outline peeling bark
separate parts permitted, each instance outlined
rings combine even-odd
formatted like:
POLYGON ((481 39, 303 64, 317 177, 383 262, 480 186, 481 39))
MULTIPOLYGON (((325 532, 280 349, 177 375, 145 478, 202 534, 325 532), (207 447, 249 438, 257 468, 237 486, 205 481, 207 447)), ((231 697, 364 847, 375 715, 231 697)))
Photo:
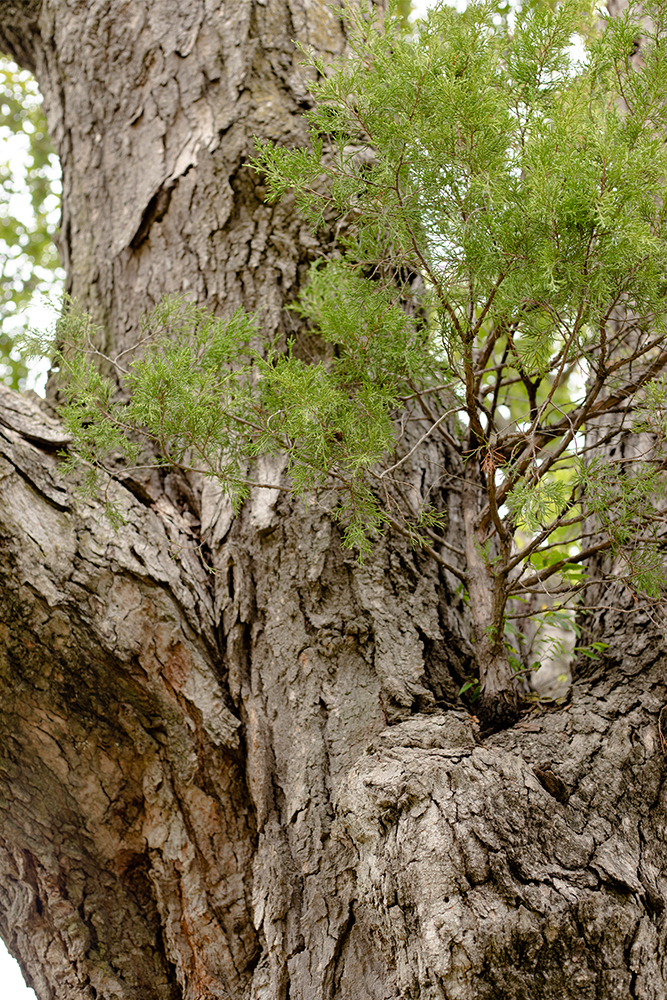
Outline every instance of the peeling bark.
MULTIPOLYGON (((665 786, 658 718, 667 701, 664 642, 640 620, 626 617, 594 675, 577 682, 570 705, 481 740, 456 697, 473 655, 470 618, 445 570, 395 536, 379 543, 364 567, 342 549, 336 527, 321 507, 296 505, 278 490, 255 490, 236 519, 214 485, 163 474, 143 483, 110 479, 108 487, 127 519, 118 532, 56 472, 64 433, 43 404, 0 388, 0 931, 41 1000, 313 1000, 642 998, 665 998, 665 786)), ((64 170, 63 254, 70 289, 95 316, 114 350, 132 344, 141 315, 167 292, 184 291, 218 313, 257 308, 266 334, 288 332, 283 305, 296 295, 310 258, 322 250, 288 203, 266 207, 258 179, 246 166, 254 135, 301 142, 307 93, 291 38, 333 55, 345 49, 342 23, 326 5, 161 0, 121 3, 46 0, 40 3, 0 3, 0 45, 37 73, 64 170)), ((432 443, 414 477, 433 475, 443 456, 432 443)), ((261 480, 280 484, 283 469, 266 463, 261 480)), ((462 529, 452 503, 451 540, 460 545, 462 529)))

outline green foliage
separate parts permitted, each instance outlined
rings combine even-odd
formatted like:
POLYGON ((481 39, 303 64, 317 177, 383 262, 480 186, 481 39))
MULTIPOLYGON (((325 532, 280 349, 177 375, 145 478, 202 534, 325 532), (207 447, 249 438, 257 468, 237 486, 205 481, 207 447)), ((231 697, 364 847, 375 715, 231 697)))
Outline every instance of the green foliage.
MULTIPOLYGON (((220 321, 180 299, 167 300, 145 321, 137 358, 124 371, 118 359, 106 358, 118 375, 111 380, 96 373, 93 332, 73 304, 65 309, 51 349, 66 378, 67 418, 76 443, 75 460, 113 468, 118 450, 136 462, 146 440, 165 462, 215 475, 238 505, 247 493, 252 460, 261 454, 286 454, 293 492, 327 491, 348 543, 366 553, 372 538, 389 524, 421 545, 468 586, 475 577, 471 561, 482 562, 493 596, 493 620, 480 622, 479 633, 502 649, 507 603, 537 593, 566 602, 585 588, 584 559, 606 547, 629 568, 628 582, 636 592, 657 601, 667 583, 662 563, 667 349, 667 207, 662 196, 667 169, 667 1, 633 5, 598 33, 595 14, 584 3, 569 0, 557 6, 529 4, 509 19, 506 8, 476 2, 461 14, 443 4, 430 11, 413 36, 403 31, 400 16, 379 21, 348 9, 352 57, 333 67, 305 54, 317 74, 309 120, 311 148, 293 150, 258 142, 255 167, 266 175, 270 201, 291 193, 312 228, 338 226, 341 250, 315 266, 295 311, 320 338, 322 356, 306 362, 294 346, 249 348, 261 327, 246 315, 220 321), (448 454, 450 485, 461 491, 472 545, 440 548, 442 517, 430 504, 430 494, 400 480, 409 458, 435 434, 448 454), (592 458, 586 440, 620 441, 634 420, 651 436, 648 449, 634 460, 592 458), (588 45, 581 65, 571 57, 575 34, 588 45), (641 64, 632 62, 638 37, 642 39, 641 64)), ((471 615, 481 616, 485 601, 470 601, 471 615)))
POLYGON ((48 136, 39 92, 32 76, 4 57, 0 57, 0 139, 7 143, 7 157, 0 162, 0 297, 0 376, 7 385, 17 388, 28 372, 14 347, 12 336, 20 322, 19 318, 36 292, 51 292, 59 259, 53 240, 59 197, 58 165, 48 136))
MULTIPOLYGON (((399 404, 399 391, 420 374, 428 355, 414 347, 414 333, 395 296, 382 289, 370 300, 363 293, 365 288, 352 273, 315 270, 309 290, 298 308, 304 315, 321 319, 324 337, 337 345, 331 364, 311 364, 295 357, 291 350, 281 354, 270 349, 262 355, 249 346, 258 331, 256 320, 239 311, 226 322, 174 295, 166 299, 144 319, 136 355, 125 370, 118 359, 104 359, 121 375, 126 393, 119 393, 117 381, 98 369, 100 333, 76 303, 66 299, 54 330, 46 335, 34 333, 24 338, 24 349, 29 356, 50 356, 52 367, 61 373, 64 420, 75 445, 65 465, 66 472, 82 465, 88 470, 83 482, 83 495, 93 496, 99 491, 101 471, 142 461, 149 448, 159 454, 158 464, 198 470, 219 480, 237 509, 249 492, 249 463, 259 454, 286 454, 294 492, 301 497, 328 486, 335 498, 331 514, 344 522, 346 543, 368 553, 370 536, 387 518, 367 478, 367 471, 380 462, 395 441, 391 414, 399 404), (332 279, 347 305, 342 318, 327 291, 332 279), (378 352, 376 341, 389 332, 394 342, 388 359, 378 352)), ((417 542, 420 526, 440 523, 436 514, 424 508, 411 528, 417 542)))
POLYGON ((519 485, 507 495, 506 503, 511 516, 518 527, 525 525, 530 532, 536 532, 559 516, 566 502, 569 491, 566 483, 561 480, 545 481, 539 480, 534 484, 529 482, 519 485))
POLYGON ((83 483, 83 493, 91 496, 99 492, 100 472, 117 461, 135 463, 157 445, 159 464, 191 468, 193 464, 219 479, 237 505, 247 494, 246 475, 248 459, 254 449, 245 432, 245 416, 254 416, 248 409, 250 368, 247 343, 256 331, 253 319, 240 312, 223 322, 180 298, 174 297, 164 300, 142 323, 141 337, 135 348, 142 350, 126 370, 114 359, 130 397, 119 395, 117 380, 101 373, 93 360, 100 357, 95 347, 99 334, 88 315, 74 302, 66 298, 53 331, 45 336, 33 333, 24 338, 24 349, 29 356, 50 356, 52 367, 60 372, 64 399, 63 418, 76 446, 68 457, 67 470, 84 465, 89 472, 83 483))
POLYGON ((610 539, 614 550, 620 554, 627 566, 631 583, 636 590, 657 601, 667 587, 667 571, 664 565, 663 549, 661 536, 662 518, 657 506, 665 497, 667 482, 662 468, 648 467, 632 473, 624 464, 603 462, 599 457, 580 467, 580 476, 590 510, 610 539))
POLYGON ((479 698, 480 692, 480 682, 478 678, 471 678, 466 680, 459 690, 459 696, 468 693, 469 702, 473 703, 479 698))
MULTIPOLYGON (((260 143, 256 165, 265 171, 273 200, 291 189, 302 212, 315 228, 336 217, 347 220, 345 257, 318 271, 321 282, 328 269, 363 274, 368 298, 380 285, 401 289, 400 277, 419 272, 427 282, 421 305, 429 319, 423 341, 434 379, 443 385, 463 418, 457 429, 462 453, 472 450, 495 481, 482 521, 501 548, 509 535, 524 545, 540 582, 557 571, 574 586, 581 579, 575 529, 564 531, 560 524, 596 516, 613 549, 632 561, 632 581, 641 592, 656 598, 663 585, 657 529, 643 529, 654 520, 649 499, 663 495, 662 472, 640 472, 631 480, 612 465, 606 480, 596 465, 576 462, 582 434, 614 404, 660 425, 659 444, 663 441, 665 292, 667 245, 662 188, 666 170, 667 7, 661 1, 643 8, 654 24, 650 33, 634 5, 597 35, 589 7, 571 1, 556 7, 529 5, 518 11, 512 31, 494 4, 473 4, 462 14, 442 5, 429 12, 416 41, 401 34, 396 20, 381 30, 375 21, 350 12, 355 56, 332 72, 320 60, 307 56, 319 74, 310 121, 312 150, 288 150, 260 143), (574 65, 570 47, 577 31, 590 43, 583 65, 574 65), (643 36, 641 69, 631 60, 639 36, 643 36), (610 489, 618 500, 608 507, 610 489)), ((429 397, 430 412, 438 414, 444 394, 429 397)), ((332 309, 345 314, 341 294, 331 294, 332 309)), ((427 391, 428 376, 412 382, 427 391)))

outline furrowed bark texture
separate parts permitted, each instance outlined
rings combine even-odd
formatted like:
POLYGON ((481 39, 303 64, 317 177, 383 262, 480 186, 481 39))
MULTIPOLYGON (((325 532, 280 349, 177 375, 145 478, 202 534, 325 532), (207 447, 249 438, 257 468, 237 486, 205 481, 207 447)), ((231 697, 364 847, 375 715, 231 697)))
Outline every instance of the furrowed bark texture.
MULTIPOLYGON (((236 519, 214 486, 164 476, 143 484, 108 482, 127 521, 117 532, 57 474, 57 449, 66 443, 58 423, 36 401, 0 389, 0 931, 41 1000, 308 1000, 648 998, 665 998, 665 796, 658 716, 667 699, 662 642, 640 622, 617 634, 595 676, 575 687, 571 706, 480 741, 455 696, 471 662, 466 612, 445 572, 397 538, 380 543, 363 567, 341 548, 336 527, 316 503, 305 509, 277 490, 255 491, 236 519)), ((283 304, 295 295, 318 245, 289 206, 266 207, 258 178, 245 166, 254 135, 301 142, 307 93, 291 39, 333 55, 345 50, 342 23, 326 5, 162 0, 105 3, 0 3, 0 45, 37 74, 64 169, 63 253, 71 290, 102 324, 110 350, 133 343, 141 315, 167 292, 183 291, 223 315, 240 306, 260 310, 266 334, 286 332, 283 304)), ((421 467, 409 470, 417 483, 443 460, 433 444, 421 467)), ((282 468, 266 465, 261 478, 280 484, 282 468)))

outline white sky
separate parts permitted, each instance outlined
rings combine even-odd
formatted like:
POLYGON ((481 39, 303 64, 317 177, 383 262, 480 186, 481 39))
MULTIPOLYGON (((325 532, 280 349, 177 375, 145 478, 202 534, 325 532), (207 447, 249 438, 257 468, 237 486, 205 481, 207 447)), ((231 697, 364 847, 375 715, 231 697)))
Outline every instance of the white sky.
POLYGON ((17 962, 10 956, 0 939, 0 997, 4 1000, 37 1000, 34 991, 26 986, 17 962))

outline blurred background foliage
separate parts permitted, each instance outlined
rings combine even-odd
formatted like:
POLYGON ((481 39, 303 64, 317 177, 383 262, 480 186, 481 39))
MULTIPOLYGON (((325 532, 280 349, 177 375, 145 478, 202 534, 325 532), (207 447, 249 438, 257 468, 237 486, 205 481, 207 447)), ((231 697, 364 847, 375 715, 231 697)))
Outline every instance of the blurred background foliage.
POLYGON ((48 136, 41 98, 35 79, 4 56, 0 57, 0 380, 16 390, 25 386, 28 369, 13 346, 16 334, 35 319, 30 313, 49 296, 61 294, 64 276, 54 241, 60 214, 60 165, 48 136))

